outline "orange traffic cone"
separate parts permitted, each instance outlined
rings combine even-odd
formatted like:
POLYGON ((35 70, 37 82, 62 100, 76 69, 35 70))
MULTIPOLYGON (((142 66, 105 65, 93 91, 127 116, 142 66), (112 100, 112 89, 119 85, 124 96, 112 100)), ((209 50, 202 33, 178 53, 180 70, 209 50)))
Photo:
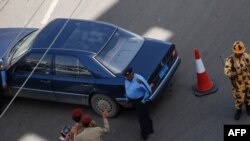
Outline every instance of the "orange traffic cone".
POLYGON ((205 70, 205 68, 201 59, 200 54, 197 48, 195 48, 194 51, 196 64, 197 78, 197 85, 195 85, 193 86, 194 94, 197 96, 201 96, 210 94, 215 93, 218 89, 218 88, 213 81, 210 80, 208 74, 205 70))

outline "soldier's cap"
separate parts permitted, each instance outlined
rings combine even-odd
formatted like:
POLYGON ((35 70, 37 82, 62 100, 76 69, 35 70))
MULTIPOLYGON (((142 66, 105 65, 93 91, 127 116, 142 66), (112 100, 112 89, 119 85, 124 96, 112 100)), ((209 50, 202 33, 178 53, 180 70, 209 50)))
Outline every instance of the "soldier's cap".
POLYGON ((91 124, 92 118, 90 115, 84 115, 81 119, 81 123, 84 125, 89 125, 90 122, 91 124))
POLYGON ((233 45, 232 49, 233 53, 240 54, 244 53, 246 50, 246 48, 243 42, 241 41, 235 41, 233 44, 233 45))
POLYGON ((82 116, 83 112, 81 108, 76 108, 71 112, 71 116, 74 118, 78 118, 82 116))
POLYGON ((133 69, 131 67, 127 68, 124 72, 124 76, 127 76, 133 72, 133 69))

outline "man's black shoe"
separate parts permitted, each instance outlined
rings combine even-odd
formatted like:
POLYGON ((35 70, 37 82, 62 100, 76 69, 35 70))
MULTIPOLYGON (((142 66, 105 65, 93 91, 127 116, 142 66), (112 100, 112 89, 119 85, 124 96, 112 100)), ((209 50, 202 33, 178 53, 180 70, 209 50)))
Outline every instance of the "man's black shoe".
POLYGON ((148 139, 148 135, 145 135, 141 136, 142 140, 145 141, 148 139))
POLYGON ((250 116, 250 106, 246 105, 246 110, 248 115, 250 116))
POLYGON ((234 118, 236 121, 240 119, 241 115, 241 110, 237 110, 235 114, 234 118))
POLYGON ((154 131, 153 129, 149 132, 150 134, 154 133, 154 131))

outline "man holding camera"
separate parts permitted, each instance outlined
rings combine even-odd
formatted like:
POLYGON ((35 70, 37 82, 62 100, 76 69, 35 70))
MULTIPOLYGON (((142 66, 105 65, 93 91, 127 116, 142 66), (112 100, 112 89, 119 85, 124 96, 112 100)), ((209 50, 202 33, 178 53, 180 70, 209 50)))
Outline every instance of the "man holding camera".
POLYGON ((84 127, 84 130, 77 134, 75 137, 74 141, 102 141, 101 137, 106 134, 110 131, 110 127, 108 121, 108 112, 104 111, 103 113, 103 117, 104 127, 100 127, 96 126, 95 122, 92 118, 92 117, 88 115, 84 115, 81 119, 82 126, 84 127))

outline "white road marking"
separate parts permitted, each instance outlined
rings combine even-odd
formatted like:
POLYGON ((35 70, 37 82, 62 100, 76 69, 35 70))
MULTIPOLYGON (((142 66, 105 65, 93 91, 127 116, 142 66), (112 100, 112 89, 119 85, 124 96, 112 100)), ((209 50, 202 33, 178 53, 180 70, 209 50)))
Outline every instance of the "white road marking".
POLYGON ((84 19, 95 20, 102 16, 103 14, 109 10, 120 1, 118 0, 105 0, 105 2, 101 2, 100 0, 92 0, 90 1, 90 0, 85 2, 84 6, 82 6, 76 15, 78 15, 76 16, 84 19))
POLYGON ((29 133, 24 135, 19 139, 17 140, 19 141, 48 141, 48 140, 36 134, 32 133, 29 133))
POLYGON ((10 0, 0 0, 0 13, 2 11, 9 1, 10 0))
POLYGON ((153 27, 151 28, 147 31, 147 32, 142 35, 145 37, 147 37, 157 39, 166 41, 170 39, 173 35, 173 32, 172 32, 161 27, 153 27))
POLYGON ((41 22, 42 26, 43 25, 47 23, 49 19, 57 4, 59 0, 53 0, 47 12, 44 16, 43 20, 41 22))

